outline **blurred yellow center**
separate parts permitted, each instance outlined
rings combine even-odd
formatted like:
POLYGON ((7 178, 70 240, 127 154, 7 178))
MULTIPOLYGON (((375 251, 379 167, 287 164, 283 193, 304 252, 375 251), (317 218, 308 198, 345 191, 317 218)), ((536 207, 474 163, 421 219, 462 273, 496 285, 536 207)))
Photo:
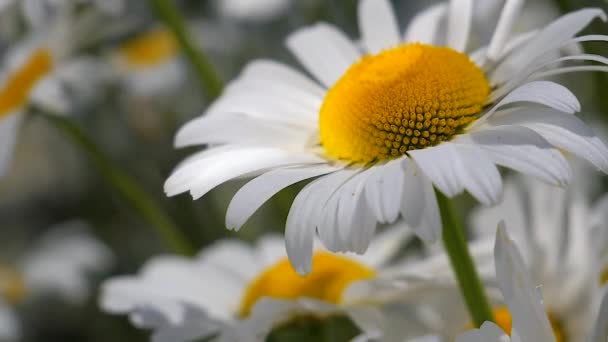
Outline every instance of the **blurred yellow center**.
POLYGON ((1 265, 0 266, 0 298, 6 301, 11 304, 14 304, 19 302, 24 298, 26 293, 25 284, 23 279, 21 275, 11 268, 1 265))
POLYGON ((9 75, 0 89, 0 117, 8 114, 22 106, 27 102, 31 91, 38 81, 51 71, 53 64, 52 56, 48 50, 44 49, 38 49, 33 52, 20 68, 16 70, 10 75, 9 75))
POLYGON ((376 274, 373 270, 348 258, 325 252, 317 252, 313 257, 313 272, 303 277, 295 272, 288 259, 281 260, 276 264, 271 266, 250 283, 241 301, 239 315, 243 317, 248 316, 256 302, 263 297, 268 297, 278 299, 296 299, 302 297, 313 298, 332 303, 339 303, 344 289, 354 281, 372 278, 376 274))
MULTIPOLYGON (((506 306, 502 306, 493 310, 495 322, 499 327, 509 335, 511 335, 512 323, 512 318, 506 306)), ((555 342, 565 342, 565 338, 562 325, 558 319, 549 311, 548 316, 555 338, 555 342)))
POLYGON ((127 42, 119 49, 119 53, 122 57, 124 61, 128 66, 136 68, 144 68, 158 65, 176 56, 178 49, 177 42, 170 32, 163 29, 156 29, 146 33, 127 42))
POLYGON ((466 55, 451 49, 415 43, 403 45, 380 53, 374 56, 365 56, 357 63, 353 65, 327 93, 320 112, 320 140, 327 154, 335 158, 361 163, 366 163, 399 157, 408 151, 432 146, 447 140, 477 118, 489 94, 490 88, 483 72, 466 55))
POLYGON ((608 268, 605 268, 600 275, 600 285, 603 285, 608 284, 608 268))

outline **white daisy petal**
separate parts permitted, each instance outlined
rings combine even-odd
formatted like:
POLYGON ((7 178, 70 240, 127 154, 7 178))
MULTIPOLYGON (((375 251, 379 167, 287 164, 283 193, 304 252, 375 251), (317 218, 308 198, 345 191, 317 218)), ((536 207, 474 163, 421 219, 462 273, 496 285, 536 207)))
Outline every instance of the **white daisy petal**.
POLYGON ((532 110, 526 109, 495 117, 490 121, 494 125, 508 124, 515 125, 520 125, 534 130, 551 144, 586 160, 605 173, 608 173, 608 148, 593 132, 588 126, 575 116, 549 109, 541 108, 532 110))
POLYGON ((464 184, 462 183, 460 174, 462 171, 461 166, 461 162, 455 147, 452 143, 446 142, 430 148, 422 149, 410 151, 409 154, 426 176, 432 181, 434 185, 448 197, 453 197, 464 191, 464 184))
POLYGON ((262 83, 269 86, 273 83, 275 88, 287 87, 300 91, 300 96, 313 96, 318 99, 322 99, 325 93, 324 89, 319 85, 298 71, 291 67, 272 60, 257 60, 251 62, 246 66, 238 80, 249 84, 254 83, 262 83))
POLYGON ((480 148, 472 146, 457 146, 460 159, 463 164, 463 168, 468 174, 463 174, 462 181, 466 190, 480 202, 485 205, 492 205, 498 203, 502 189, 502 181, 498 170, 493 162, 489 158, 486 152, 480 148), (474 164, 476 167, 469 167, 474 164))
POLYGON ((552 329, 546 314, 540 297, 535 285, 532 281, 522 258, 517 248, 509 237, 503 222, 500 222, 496 238, 495 254, 496 274, 503 297, 511 315, 513 322, 513 326, 517 331, 518 335, 525 341, 554 341, 552 329))
POLYGON ((316 206, 316 210, 319 216, 315 215, 312 217, 320 217, 317 220, 317 229, 321 240, 326 248, 331 251, 346 251, 347 249, 340 233, 340 229, 339 224, 345 211, 351 214, 354 206, 354 202, 349 202, 350 207, 345 203, 340 203, 346 188, 354 190, 358 183, 355 178, 362 173, 358 170, 344 170, 326 177, 326 185, 327 189, 322 193, 316 206))
POLYGON ((453 143, 443 143, 432 148, 410 151, 410 154, 424 172, 438 188, 448 196, 452 197, 460 193, 465 189, 483 203, 489 205, 497 202, 501 192, 502 184, 498 171, 485 152, 472 146, 463 146, 453 143), (476 167, 468 167, 474 163, 476 167))
POLYGON ((487 50, 487 57, 491 60, 497 60, 502 54, 509 37, 511 36, 513 26, 517 20, 525 2, 524 0, 510 0, 506 1, 498 22, 487 50))
POLYGON ((312 262, 313 240, 318 223, 321 219, 323 212, 329 198, 345 180, 352 175, 352 171, 345 170, 336 172, 332 174, 322 177, 306 185, 298 194, 295 198, 287 218, 285 237, 287 254, 294 268, 299 274, 304 275, 311 272, 312 268, 312 262))
POLYGON ((287 39, 287 46, 300 62, 303 65, 322 83, 327 87, 331 87, 345 72, 349 67, 359 59, 360 53, 352 42, 338 29, 326 23, 320 23, 313 26, 301 29, 291 34, 287 39))
POLYGON ((392 48, 397 46, 401 42, 397 21, 391 3, 387 0, 363 0, 359 1, 358 18, 363 43, 367 51, 372 54, 377 54, 383 50, 392 48))
POLYGON ((259 147, 261 148, 240 148, 212 154, 205 157, 186 162, 173 173, 167 180, 165 184, 165 191, 170 197, 189 190, 194 198, 199 198, 218 185, 235 178, 254 172, 260 172, 268 168, 292 165, 314 163, 322 163, 323 161, 313 155, 301 154, 294 154, 280 149, 259 147))
POLYGON ((184 147, 196 145, 233 143, 240 144, 261 144, 270 145, 274 143, 286 144, 286 141, 292 141, 294 145, 303 146, 307 141, 309 137, 306 131, 295 129, 287 125, 278 124, 265 120, 256 119, 249 116, 239 114, 227 113, 223 115, 217 115, 203 116, 192 120, 180 128, 175 138, 175 147, 184 147))
POLYGON ((374 171, 370 176, 366 183, 365 189, 365 193, 368 205, 373 212, 378 221, 382 223, 389 223, 393 222, 397 219, 401 205, 401 199, 403 188, 403 179, 404 175, 402 165, 402 161, 398 159, 389 162, 384 165, 373 167, 374 171))
POLYGON ((340 239, 344 245, 344 251, 351 251, 361 254, 365 252, 371 241, 376 229, 377 221, 368 205, 365 196, 365 187, 368 179, 373 170, 368 169, 354 177, 341 188, 339 192, 338 223, 338 230, 340 235, 340 239))
POLYGON ((401 208, 400 212, 408 226, 412 228, 420 238, 429 243, 435 242, 441 236, 441 223, 435 193, 432 183, 413 161, 407 160, 403 163, 404 173, 403 196, 401 202, 401 208))
POLYGON ((10 167, 12 159, 14 147, 15 147, 20 125, 23 117, 21 113, 12 113, 0 119, 0 176, 6 175, 10 167))
POLYGON ((445 20, 447 9, 447 3, 440 3, 435 5, 434 5, 423 11, 418 14, 411 20, 404 33, 404 42, 418 42, 428 44, 438 44, 438 36, 441 24, 445 20))
POLYGON ((324 164, 305 168, 292 168, 276 169, 263 174, 257 177, 243 186, 239 190, 233 197, 228 207, 226 217, 226 226, 230 229, 234 229, 238 230, 254 213, 260 207, 274 195, 285 188, 300 181, 318 176, 339 170, 340 168, 324 164))
POLYGON ((535 59, 544 53, 548 51, 560 48, 562 44, 570 39, 584 28, 593 20, 598 17, 605 21, 606 17, 605 13, 600 9, 594 8, 589 8, 566 14, 544 28, 536 37, 531 40, 524 46, 516 51, 501 63, 497 67, 490 77, 491 83, 496 84, 502 83, 511 78, 514 71, 520 70, 528 65, 535 59))
MULTIPOLYGON (((495 163, 538 178, 548 183, 556 185, 566 185, 570 177, 570 167, 562 154, 554 148, 541 136, 528 128, 517 126, 499 126, 474 132, 469 134, 471 141, 487 152, 488 157, 495 163)), ((466 142, 466 138, 460 137, 459 143, 466 142)))
POLYGON ((533 81, 520 86, 508 94, 472 125, 472 127, 476 127, 480 125, 490 118, 500 107, 510 104, 520 102, 530 102, 537 103, 568 113, 573 113, 581 111, 580 103, 574 94, 567 88, 554 82, 548 81, 533 81))
POLYGON ((447 45, 457 51, 462 52, 466 49, 472 22, 473 10, 473 0, 451 0, 449 4, 447 18, 447 45))

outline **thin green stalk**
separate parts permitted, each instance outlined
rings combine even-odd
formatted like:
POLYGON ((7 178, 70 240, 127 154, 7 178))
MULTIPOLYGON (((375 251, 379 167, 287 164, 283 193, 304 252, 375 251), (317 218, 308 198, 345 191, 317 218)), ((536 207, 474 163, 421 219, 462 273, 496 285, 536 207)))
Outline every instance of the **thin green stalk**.
POLYGON ((83 131, 71 121, 59 115, 45 113, 36 111, 45 118, 56 128, 86 153, 92 163, 105 179, 147 223, 155 229, 157 233, 173 252, 185 255, 192 255, 195 251, 178 228, 166 214, 140 186, 134 179, 117 167, 83 131))
POLYGON ((223 83, 215 70, 204 53, 199 49, 193 41, 185 24, 184 20, 175 6, 172 2, 174 0, 149 0, 150 5, 158 16, 174 34, 184 52, 196 71, 198 79, 210 98, 216 98, 221 92, 223 87, 223 83))
POLYGON ((448 255, 462 294, 474 324, 479 328, 486 321, 494 321, 492 311, 490 306, 481 281, 478 275, 473 261, 468 249, 468 245, 464 235, 463 226, 458 218, 450 200, 439 191, 436 191, 437 200, 439 205, 443 227, 442 232, 442 238, 445 249, 448 255))

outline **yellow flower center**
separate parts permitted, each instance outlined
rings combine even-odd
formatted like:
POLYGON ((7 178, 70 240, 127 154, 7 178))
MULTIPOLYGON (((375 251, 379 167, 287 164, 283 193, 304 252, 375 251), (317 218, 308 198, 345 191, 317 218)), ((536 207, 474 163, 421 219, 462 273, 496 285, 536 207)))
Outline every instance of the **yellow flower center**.
POLYGON ((608 267, 607 267, 601 272, 600 277, 600 285, 603 285, 608 284, 608 267))
POLYGON ((403 45, 380 53, 374 56, 365 56, 357 63, 353 65, 327 93, 320 112, 320 139, 326 153, 332 157, 359 163, 367 163, 399 157, 409 150, 419 149, 435 145, 447 140, 477 118, 490 92, 489 84, 483 72, 465 55, 449 48, 415 43, 403 45))
POLYGON ((8 76, 0 90, 0 117, 8 114, 26 103, 33 88, 40 79, 50 72, 53 66, 53 62, 52 57, 49 51, 45 49, 36 49, 29 57, 21 67, 8 76))
POLYGON ((0 299, 6 300, 9 304, 15 304, 19 302, 24 298, 26 293, 25 284, 22 276, 13 269, 2 265, 0 265, 0 299))
POLYGON ((375 271, 348 258, 325 252, 317 252, 313 257, 313 272, 303 277, 296 273, 287 258, 268 268, 250 283, 242 298, 239 314, 242 318, 248 316, 256 302, 263 297, 268 297, 278 299, 296 299, 302 297, 313 298, 332 303, 339 303, 344 289, 354 281, 375 277, 375 271))
MULTIPOLYGON (((495 323, 501 328, 509 335, 511 335, 512 323, 512 318, 506 306, 502 306, 493 310, 494 315, 495 323)), ((548 312, 548 316, 555 338, 555 342, 566 342, 561 322, 550 312, 548 312)))
POLYGON ((144 68, 156 66, 176 56, 178 50, 178 46, 176 41, 172 34, 166 30, 162 29, 155 29, 144 34, 129 41, 119 48, 119 54, 127 66, 134 68, 144 68))

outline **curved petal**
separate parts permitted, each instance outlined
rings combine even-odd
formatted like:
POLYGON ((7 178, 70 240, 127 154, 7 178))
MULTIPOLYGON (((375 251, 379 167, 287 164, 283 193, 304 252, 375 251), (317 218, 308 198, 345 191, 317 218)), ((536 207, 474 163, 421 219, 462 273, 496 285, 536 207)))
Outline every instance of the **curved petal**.
POLYGON ((472 24, 473 8, 473 0, 451 0, 448 7, 447 28, 447 45, 457 51, 464 52, 466 48, 472 24))
POLYGON ((254 147, 250 148, 235 148, 216 153, 202 154, 200 158, 191 158, 182 164, 165 182, 165 191, 168 196, 173 196, 189 190, 194 199, 199 198, 215 187, 229 180, 251 173, 259 172, 271 168, 290 165, 322 163, 323 161, 314 155, 306 154, 296 154, 276 148, 254 147))
POLYGON ((303 66, 308 70, 323 84, 327 87, 331 87, 347 70, 348 68, 360 58, 360 53, 352 42, 338 29, 326 23, 319 23, 319 24, 301 29, 291 34, 287 39, 287 46, 303 66))
POLYGON ((339 168, 327 165, 320 165, 303 168, 288 168, 272 170, 257 177, 243 186, 239 190, 233 197, 228 207, 226 217, 226 226, 230 229, 238 230, 254 213, 260 207, 274 195, 284 188, 303 180, 315 177, 339 170, 339 168))
POLYGON ((412 42, 418 42, 428 44, 437 44, 439 39, 438 38, 439 31, 442 23, 446 17, 447 8, 448 8, 446 3, 439 3, 428 8, 416 15, 410 22, 404 33, 404 41, 409 43, 412 42))
MULTIPOLYGON (((344 182, 347 179, 353 175, 353 170, 342 170, 315 180, 304 187, 295 198, 287 218, 286 229, 286 248, 289 259, 297 273, 304 275, 312 271, 312 257, 314 237, 315 231, 323 218, 324 210, 327 210, 328 202, 330 198, 344 182)), ((325 236, 324 244, 327 241, 331 242, 330 237, 337 233, 336 227, 331 227, 332 231, 325 231, 320 229, 319 236, 322 232, 325 236)))
POLYGON ((453 197, 464 191, 464 185, 461 181, 460 173, 461 171, 461 162, 453 144, 446 142, 429 148, 410 151, 409 154, 423 172, 433 183, 436 187, 449 197, 453 197))
POLYGON ((240 114, 226 113, 222 115, 216 115, 202 116, 194 119, 182 126, 176 134, 174 146, 178 148, 197 145, 234 143, 239 144, 252 144, 265 145, 280 144, 283 146, 290 144, 301 147, 307 143, 310 137, 309 131, 304 129, 295 129, 293 126, 256 118, 240 114))
POLYGON ((401 205, 401 200, 403 185, 403 174, 402 161, 398 160, 394 160, 383 165, 372 167, 373 171, 366 183, 365 188, 365 193, 368 205, 373 212, 377 220, 382 223, 389 223, 393 222, 397 219, 401 205))
POLYGON ((509 93, 478 120, 473 123, 472 127, 477 127, 483 123, 488 119, 501 107, 510 104, 520 102, 529 102, 541 104, 558 110, 564 112, 572 114, 581 110, 581 106, 575 95, 567 88, 554 82, 548 81, 533 81, 520 86, 509 93))
POLYGON ((400 211, 406 224, 412 228, 421 239, 428 243, 434 243, 441 235, 441 230, 442 226, 434 188, 432 183, 427 177, 412 160, 406 159, 403 164, 404 172, 404 179, 403 192, 400 211))
POLYGON ((593 132, 587 125, 575 116, 561 112, 545 108, 538 108, 533 110, 525 109, 499 116, 497 116, 490 120, 492 125, 518 125, 530 128, 536 132, 549 142, 553 146, 560 148, 588 161, 604 173, 608 173, 608 148, 593 132))
POLYGON ((410 154, 422 170, 440 190, 448 196, 452 197, 460 193, 465 189, 485 205, 490 205, 497 202, 501 193, 502 185, 500 175, 495 165, 490 160, 483 150, 475 148, 471 145, 467 146, 447 142, 427 149, 410 151, 410 154))
POLYGON ((502 54, 509 37, 511 36, 513 27, 515 23, 519 18, 519 15, 525 2, 524 0, 513 0, 509 1, 506 1, 504 6, 487 50, 487 57, 491 60, 496 61, 502 54))
POLYGON ((359 1, 358 18, 363 43, 369 54, 376 54, 385 49, 389 49, 397 46, 401 41, 396 18, 392 6, 388 0, 363 0, 359 1))
POLYGON ((554 341, 554 336, 538 291, 535 284, 533 284, 527 269, 517 247, 509 237, 503 222, 501 222, 497 232, 495 250, 495 260, 496 274, 501 291, 513 321, 513 328, 524 341, 554 341))
POLYGON ((556 185, 566 185, 570 178, 570 168, 568 163, 560 152, 554 148, 540 135, 528 128, 519 126, 498 126, 470 133, 467 137, 459 137, 458 143, 473 143, 483 149, 494 163, 534 176, 548 183, 556 185))
POLYGON ((527 67, 530 63, 547 51, 558 49, 567 41, 588 25, 593 20, 598 17, 605 21, 606 17, 605 13, 600 9, 596 8, 587 8, 575 12, 569 13, 559 18, 550 24, 541 31, 524 46, 516 51, 496 67, 490 78, 492 84, 498 84, 503 83, 512 77, 514 71, 520 70, 527 67))

